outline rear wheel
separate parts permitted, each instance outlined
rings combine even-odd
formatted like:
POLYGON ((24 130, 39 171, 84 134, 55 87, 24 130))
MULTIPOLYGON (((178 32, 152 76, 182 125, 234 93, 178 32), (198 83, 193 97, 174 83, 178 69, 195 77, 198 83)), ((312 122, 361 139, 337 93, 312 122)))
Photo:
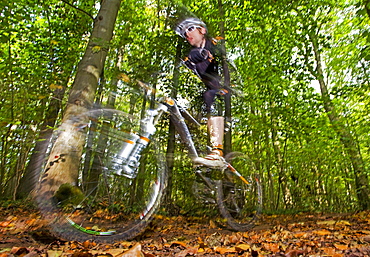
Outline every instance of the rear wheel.
MULTIPOLYGON (((119 111, 111 109, 100 109, 87 112, 79 117, 73 117, 73 128, 83 135, 84 144, 79 168, 76 175, 78 179, 74 185, 68 184, 62 184, 52 197, 45 197, 41 194, 37 198, 40 208, 44 215, 49 220, 53 233, 67 240, 108 242, 131 239, 143 231, 159 207, 167 181, 167 171, 165 161, 162 156, 163 152, 156 143, 152 141, 147 148, 143 150, 139 166, 135 169, 123 169, 122 164, 124 160, 120 157, 125 143, 134 141, 139 127, 139 122, 131 116, 119 111)), ((73 161, 68 159, 70 149, 66 145, 64 157, 64 162, 73 161)), ((65 131, 57 131, 56 141, 65 131)), ((39 192, 43 192, 43 185, 41 181, 39 192)), ((64 144, 60 140, 57 144, 64 144)))
POLYGON ((256 221, 262 210, 262 187, 257 173, 250 159, 244 156, 238 156, 232 160, 233 166, 226 169, 224 173, 224 179, 215 181, 216 183, 216 197, 218 206, 221 214, 226 220, 230 228, 237 231, 246 231, 250 229, 254 226, 256 221), (233 167, 242 175, 245 180, 244 181, 233 172, 233 167))

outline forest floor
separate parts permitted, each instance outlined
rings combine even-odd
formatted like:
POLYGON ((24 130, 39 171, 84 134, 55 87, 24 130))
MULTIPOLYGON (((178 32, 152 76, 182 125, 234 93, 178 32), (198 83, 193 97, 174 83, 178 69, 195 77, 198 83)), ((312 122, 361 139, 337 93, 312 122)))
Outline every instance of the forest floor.
POLYGON ((290 257, 301 256, 370 256, 370 212, 361 212, 349 214, 338 214, 304 213, 292 215, 266 215, 262 217, 256 227, 247 232, 234 232, 221 227, 216 219, 180 216, 174 217, 166 217, 157 215, 147 230, 139 237, 134 240, 110 244, 97 244, 93 242, 70 242, 60 241, 48 234, 43 220, 38 212, 28 207, 10 205, 6 207, 0 207, 0 257, 10 256, 33 257, 37 256, 54 257, 58 256, 89 257, 97 256, 128 257, 172 256, 176 257, 197 256, 282 256, 290 257))

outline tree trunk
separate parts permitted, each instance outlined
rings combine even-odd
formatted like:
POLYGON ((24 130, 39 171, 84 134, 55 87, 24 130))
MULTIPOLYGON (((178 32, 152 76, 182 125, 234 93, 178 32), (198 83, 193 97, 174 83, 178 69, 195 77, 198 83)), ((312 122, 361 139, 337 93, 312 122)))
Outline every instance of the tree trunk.
MULTIPOLYGON (((93 135, 95 132, 96 122, 92 122, 91 127, 87 136, 87 146, 85 150, 85 157, 82 174, 82 186, 85 191, 89 194, 95 194, 97 189, 99 178, 102 173, 102 165, 101 161, 103 157, 107 144, 107 132, 101 133, 97 142, 97 146, 95 146, 99 151, 94 152, 93 147, 93 135)), ((96 98, 95 105, 100 106, 101 102, 102 94, 103 90, 106 85, 106 81, 103 77, 100 81, 98 92, 96 98)), ((115 94, 110 94, 107 103, 108 108, 114 108, 115 104, 116 98, 115 94)), ((114 93, 117 89, 119 80, 117 75, 111 81, 109 85, 114 93)), ((116 62, 116 67, 119 71, 118 63, 121 56, 117 55, 116 62)), ((102 129, 104 132, 107 128, 104 126, 102 129)))
POLYGON ((323 73, 321 57, 319 50, 317 36, 312 32, 308 34, 312 45, 315 57, 316 64, 317 66, 315 71, 311 69, 311 72, 316 78, 319 81, 322 98, 325 110, 331 123, 346 151, 351 160, 352 165, 355 177, 357 196, 359 203, 360 207, 364 210, 370 208, 370 193, 369 182, 365 167, 364 162, 361 155, 360 150, 353 136, 346 127, 345 127, 336 111, 335 107, 331 101, 327 86, 324 80, 324 73, 323 73))
MULTIPOLYGON (((46 112, 45 119, 39 130, 39 134, 27 166, 21 179, 17 191, 17 197, 22 198, 28 196, 35 188, 42 172, 41 167, 45 160, 52 135, 54 131, 53 127, 55 126, 57 118, 62 106, 62 100, 65 93, 66 87, 61 87, 54 90, 53 94, 46 112)), ((57 72, 57 67, 55 61, 55 51, 50 43, 49 49, 51 66, 55 75, 57 72)), ((45 8, 47 18, 49 26, 48 31, 51 39, 53 36, 53 29, 51 24, 49 7, 46 2, 43 2, 43 8, 45 8)), ((72 68, 67 69, 60 73, 64 74, 68 74, 61 79, 61 85, 67 84, 71 78, 72 68)), ((82 36, 87 31, 79 31, 78 36, 82 36)), ((72 64, 74 62, 70 60, 72 64)))
MULTIPOLYGON (((173 205, 172 194, 171 194, 173 186, 173 175, 172 177, 174 166, 174 162, 175 140, 175 135, 176 133, 175 126, 170 118, 169 132, 168 137, 166 156, 166 160, 168 171, 168 177, 167 190, 165 198, 165 203, 167 211, 171 214, 176 215, 174 206, 173 205)), ((171 98, 176 98, 177 94, 177 90, 179 83, 179 78, 180 74, 178 69, 175 69, 173 76, 173 85, 171 93, 171 98)), ((175 66, 176 68, 180 64, 181 56, 182 45, 179 39, 176 48, 175 66)))
POLYGON ((222 37, 221 44, 222 64, 224 79, 224 88, 230 92, 224 96, 225 108, 225 115, 224 113, 226 128, 224 138, 224 153, 226 154, 232 152, 232 137, 231 124, 232 120, 231 107, 231 101, 230 78, 230 74, 227 59, 225 43, 225 31, 224 22, 225 16, 223 7, 222 0, 218 0, 218 6, 220 17, 221 18, 219 23, 220 29, 220 36, 222 37))
POLYGON ((115 23, 120 4, 120 0, 104 0, 101 4, 101 8, 95 20, 94 26, 90 40, 84 55, 78 67, 77 73, 71 90, 66 109, 59 132, 60 134, 50 154, 45 172, 41 181, 42 185, 41 190, 37 193, 46 197, 51 196, 55 193, 62 184, 68 183, 75 186, 78 181, 78 170, 83 146, 85 142, 85 134, 73 125, 73 117, 84 112, 91 107, 94 100, 95 94, 99 79, 102 73, 108 49, 108 44, 112 37, 115 23))

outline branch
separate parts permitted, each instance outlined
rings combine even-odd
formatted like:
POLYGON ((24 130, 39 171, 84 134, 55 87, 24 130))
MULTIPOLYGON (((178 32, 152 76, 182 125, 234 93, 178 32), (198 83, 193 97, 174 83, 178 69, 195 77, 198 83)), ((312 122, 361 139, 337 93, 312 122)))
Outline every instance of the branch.
POLYGON ((88 16, 94 21, 95 20, 94 17, 84 10, 77 7, 72 4, 71 4, 65 0, 60 0, 63 2, 73 8, 81 12, 82 12, 88 16))

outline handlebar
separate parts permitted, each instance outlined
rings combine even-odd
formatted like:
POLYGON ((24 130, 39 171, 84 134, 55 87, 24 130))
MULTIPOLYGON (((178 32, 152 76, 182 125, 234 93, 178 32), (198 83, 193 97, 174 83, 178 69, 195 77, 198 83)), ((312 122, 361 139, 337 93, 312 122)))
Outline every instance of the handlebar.
MULTIPOLYGON (((160 118, 163 112, 170 112, 176 115, 177 111, 171 112, 172 111, 168 108, 178 108, 179 111, 184 118, 200 127, 200 123, 187 111, 185 107, 178 105, 175 99, 168 97, 161 97, 155 100, 158 104, 158 108, 153 109, 159 112, 154 120, 154 124, 156 124, 160 118)), ((137 80, 138 84, 145 92, 145 96, 149 97, 151 95, 155 94, 156 90, 141 81, 137 80)))

